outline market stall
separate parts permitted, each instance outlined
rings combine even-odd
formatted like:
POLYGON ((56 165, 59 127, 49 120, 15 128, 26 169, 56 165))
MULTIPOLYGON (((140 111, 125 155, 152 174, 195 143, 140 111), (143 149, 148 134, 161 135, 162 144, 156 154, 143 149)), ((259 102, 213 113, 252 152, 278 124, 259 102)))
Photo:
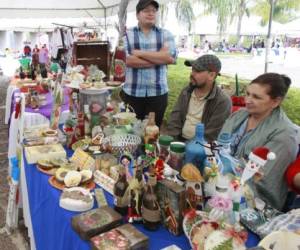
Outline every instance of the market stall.
MULTIPOLYGON (((28 164, 25 156, 22 169, 25 173, 26 183, 27 181, 28 199, 29 203, 31 220, 36 249, 90 249, 88 241, 81 240, 80 238, 72 228, 71 223, 71 218, 79 213, 68 211, 59 206, 59 202, 61 191, 49 185, 49 175, 40 172, 35 164, 28 164)), ((144 228, 142 224, 134 224, 135 227, 144 234, 149 237, 149 249, 160 249, 174 244, 182 249, 189 249, 189 243, 187 238, 182 234, 179 236, 174 236, 161 225, 157 231, 152 232, 144 228)), ((257 236, 250 233, 246 244, 248 247, 252 247, 256 245, 258 240, 257 236)), ((113 196, 107 192, 104 192, 109 206, 113 207, 113 196)), ((68 157, 73 154, 73 150, 67 150, 68 157)))

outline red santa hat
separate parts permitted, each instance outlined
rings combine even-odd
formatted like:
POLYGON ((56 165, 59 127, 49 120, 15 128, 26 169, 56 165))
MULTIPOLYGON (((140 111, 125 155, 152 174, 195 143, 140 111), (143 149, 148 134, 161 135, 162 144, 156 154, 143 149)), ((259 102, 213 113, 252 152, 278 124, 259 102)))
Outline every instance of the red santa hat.
POLYGON ((249 160, 251 160, 257 164, 261 166, 264 166, 268 159, 269 160, 274 160, 276 157, 275 153, 271 152, 268 148, 264 147, 257 147, 256 149, 255 147, 249 155, 249 160))

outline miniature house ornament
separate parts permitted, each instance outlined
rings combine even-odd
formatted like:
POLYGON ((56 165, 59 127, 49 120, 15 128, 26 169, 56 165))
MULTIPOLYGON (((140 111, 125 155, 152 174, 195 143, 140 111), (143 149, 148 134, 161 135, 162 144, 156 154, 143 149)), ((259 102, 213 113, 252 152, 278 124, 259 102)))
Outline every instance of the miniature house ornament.
POLYGON ((242 186, 247 180, 248 180, 252 177, 258 172, 260 168, 264 166, 268 160, 274 160, 276 157, 275 153, 271 152, 268 148, 264 147, 256 147, 249 155, 249 159, 244 170, 242 174, 241 181, 242 186))

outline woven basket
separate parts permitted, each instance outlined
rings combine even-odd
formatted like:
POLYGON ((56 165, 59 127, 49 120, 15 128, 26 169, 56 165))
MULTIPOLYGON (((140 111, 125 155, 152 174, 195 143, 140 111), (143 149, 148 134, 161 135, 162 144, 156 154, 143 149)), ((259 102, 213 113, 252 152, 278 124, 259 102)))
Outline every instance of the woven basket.
POLYGON ((113 134, 115 135, 111 135, 103 139, 103 144, 106 145, 110 145, 112 150, 112 153, 119 156, 125 152, 129 152, 132 154, 135 152, 138 146, 141 142, 141 138, 139 136, 131 134, 113 134))

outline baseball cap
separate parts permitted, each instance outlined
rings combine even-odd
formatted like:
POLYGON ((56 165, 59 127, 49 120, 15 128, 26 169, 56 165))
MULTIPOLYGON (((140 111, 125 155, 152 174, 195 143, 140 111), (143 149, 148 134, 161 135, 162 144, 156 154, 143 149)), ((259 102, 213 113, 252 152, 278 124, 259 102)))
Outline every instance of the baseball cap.
POLYGON ((152 4, 157 10, 159 7, 159 5, 157 1, 151 0, 140 0, 136 6, 136 11, 137 13, 144 9, 148 6, 152 4))
POLYGON ((184 63, 185 65, 190 67, 191 66, 198 71, 206 71, 215 72, 219 75, 220 75, 219 73, 221 69, 221 62, 217 56, 209 54, 205 55, 203 55, 197 59, 195 60, 186 60, 184 63))

